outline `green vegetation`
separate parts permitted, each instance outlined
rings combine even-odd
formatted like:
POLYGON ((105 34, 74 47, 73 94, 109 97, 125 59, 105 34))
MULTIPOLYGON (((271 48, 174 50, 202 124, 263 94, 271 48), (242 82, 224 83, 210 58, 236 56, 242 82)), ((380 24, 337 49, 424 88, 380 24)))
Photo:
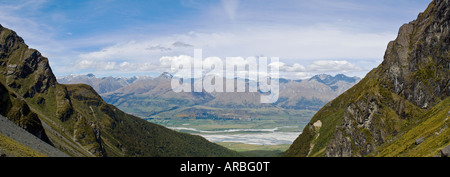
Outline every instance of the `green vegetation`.
POLYGON ((421 115, 421 119, 410 124, 404 134, 395 138, 394 140, 380 147, 380 150, 373 153, 370 155, 377 156, 399 157, 403 156, 407 157, 412 156, 433 156, 439 153, 439 150, 450 145, 450 127, 448 127, 450 120, 450 98, 447 98, 433 108, 421 115), (424 138, 424 141, 417 145, 416 141, 421 138, 424 138))
POLYGON ((35 150, 20 143, 0 133, 0 154, 1 154, 8 157, 45 157, 45 155, 39 152, 35 151, 35 150))
POLYGON ((216 143, 218 144, 229 149, 239 152, 242 155, 246 157, 281 157, 282 153, 289 148, 290 145, 286 144, 282 145, 256 145, 240 143, 226 142, 222 142, 220 143, 216 143))
POLYGON ((324 156, 324 150, 329 142, 334 136, 336 132, 337 128, 341 123, 343 121, 345 108, 350 103, 356 102, 354 95, 365 95, 360 92, 366 92, 373 88, 371 83, 373 80, 366 77, 357 84, 355 86, 326 105, 318 112, 314 116, 311 120, 309 125, 304 128, 302 133, 294 142, 289 149, 285 152, 284 156, 308 156, 309 154, 313 154, 316 156, 324 156), (322 126, 318 133, 312 126, 312 124, 320 120, 322 122, 322 126), (319 135, 319 137, 315 136, 319 135))

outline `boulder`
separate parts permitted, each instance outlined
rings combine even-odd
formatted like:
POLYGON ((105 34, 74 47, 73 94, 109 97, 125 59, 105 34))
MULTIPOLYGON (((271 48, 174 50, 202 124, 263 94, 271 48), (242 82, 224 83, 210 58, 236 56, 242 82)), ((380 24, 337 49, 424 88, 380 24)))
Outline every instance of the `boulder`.
POLYGON ((440 151, 441 157, 449 157, 450 150, 450 146, 448 146, 446 147, 440 151))
POLYGON ((425 141, 425 138, 423 137, 421 137, 415 141, 415 145, 418 145, 425 141))

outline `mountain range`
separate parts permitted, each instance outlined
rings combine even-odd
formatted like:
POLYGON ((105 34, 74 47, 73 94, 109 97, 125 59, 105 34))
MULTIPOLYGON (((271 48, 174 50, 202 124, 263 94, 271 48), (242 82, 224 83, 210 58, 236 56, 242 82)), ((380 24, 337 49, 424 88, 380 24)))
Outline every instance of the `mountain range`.
MULTIPOLYGON (((30 49, 20 37, 15 32, 0 25, 0 114, 6 117, 9 122, 1 125, 15 124, 47 144, 70 156, 171 156, 182 157, 191 156, 200 157, 223 156, 240 156, 236 153, 216 144, 212 143, 201 137, 177 132, 155 124, 150 123, 140 118, 125 113, 114 106, 106 103, 91 86, 83 84, 64 85, 58 83, 49 65, 48 59, 35 49, 30 49)), ((14 136, 10 133, 0 133, 0 152, 2 156, 22 156, 16 152, 20 149, 32 156, 63 156, 53 153, 34 153, 43 151, 37 143, 33 145, 20 143, 20 139, 29 139, 26 133, 14 136)), ((113 84, 111 88, 117 86, 113 84)))
MULTIPOLYGON (((137 76, 130 78, 117 77, 117 78, 110 77, 96 78, 93 74, 83 75, 74 75, 58 78, 58 82, 69 84, 74 84, 81 83, 88 84, 98 91, 105 101, 127 111, 129 113, 143 117, 150 117, 165 112, 197 105, 202 105, 215 108, 253 108, 268 107, 290 109, 300 109, 317 110, 355 84, 361 79, 357 77, 348 77, 342 74, 334 76, 328 75, 318 75, 306 80, 298 80, 280 79, 280 97, 277 103, 271 104, 260 104, 261 92, 253 93, 248 92, 240 93, 208 93, 204 91, 199 93, 176 93, 172 91, 171 84, 172 75, 168 73, 164 73, 155 78, 142 76, 137 76), (105 90, 110 90, 110 92, 105 92, 105 90)), ((247 85, 252 81, 246 80, 247 85)))
POLYGON ((450 149, 450 99, 450 25, 450 5, 448 0, 434 0, 423 13, 419 14, 417 19, 401 27, 397 38, 388 44, 384 59, 381 65, 373 70, 356 85, 323 107, 312 119, 308 125, 304 128, 302 133, 285 153, 284 156, 295 156, 310 157, 315 156, 338 157, 364 157, 368 156, 397 157, 418 157, 447 156, 450 149))

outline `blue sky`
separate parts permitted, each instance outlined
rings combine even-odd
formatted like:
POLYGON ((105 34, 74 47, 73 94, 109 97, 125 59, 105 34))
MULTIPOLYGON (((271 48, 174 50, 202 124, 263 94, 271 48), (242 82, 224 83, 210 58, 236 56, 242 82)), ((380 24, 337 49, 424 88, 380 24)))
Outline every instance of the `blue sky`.
POLYGON ((280 66, 286 77, 305 78, 318 73, 336 74, 341 73, 363 77, 367 72, 381 63, 387 43, 395 38, 401 25, 415 19, 419 13, 424 11, 431 0, 273 0, 155 0, 149 1, 127 0, 76 0, 71 1, 51 0, 19 0, 15 1, 0 0, 0 24, 15 31, 22 36, 30 47, 35 48, 49 58, 54 73, 58 76, 93 73, 99 76, 123 76, 156 74, 170 69, 162 63, 162 58, 172 61, 192 56, 194 47, 203 49, 203 57, 244 57, 257 56, 280 57, 280 66))

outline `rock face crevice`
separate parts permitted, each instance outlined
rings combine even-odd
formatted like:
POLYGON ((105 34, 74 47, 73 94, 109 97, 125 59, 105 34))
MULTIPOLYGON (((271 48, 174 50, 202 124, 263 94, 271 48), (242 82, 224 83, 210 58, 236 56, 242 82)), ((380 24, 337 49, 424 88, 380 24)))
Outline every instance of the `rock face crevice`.
POLYGON ((337 127, 335 136, 327 147, 325 154, 330 157, 340 157, 363 156, 370 154, 374 149, 374 147, 378 146, 385 142, 385 137, 387 133, 384 130, 384 122, 378 120, 380 116, 378 101, 374 98, 370 98, 369 101, 364 100, 360 100, 355 103, 350 104, 346 109, 344 113, 344 118, 341 125, 337 127))

